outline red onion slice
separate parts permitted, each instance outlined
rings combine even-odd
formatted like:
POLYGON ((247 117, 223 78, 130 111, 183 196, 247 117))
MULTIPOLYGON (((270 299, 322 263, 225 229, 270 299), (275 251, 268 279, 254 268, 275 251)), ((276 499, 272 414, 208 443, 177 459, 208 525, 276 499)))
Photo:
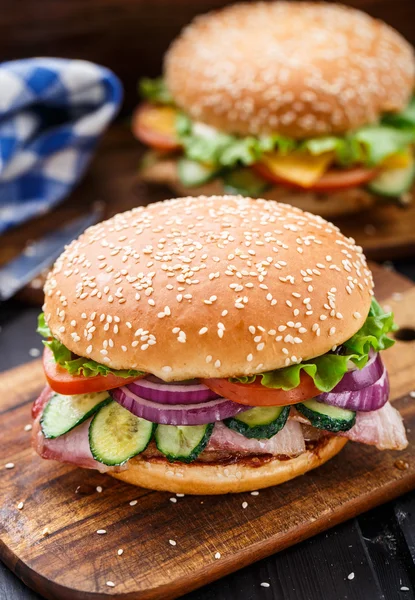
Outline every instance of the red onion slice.
POLYGON ((183 382, 171 382, 167 383, 153 376, 149 376, 143 379, 140 379, 126 386, 133 393, 141 398, 165 405, 168 404, 176 405, 185 404, 196 404, 220 397, 207 387, 196 380, 192 380, 183 382))
POLYGON ((216 422, 233 416, 250 408, 246 406, 238 404, 223 398, 217 398, 203 403, 181 404, 162 404, 148 400, 138 396, 129 389, 129 387, 126 386, 110 390, 111 397, 116 401, 133 414, 140 417, 155 423, 171 425, 199 425, 216 422))
POLYGON ((383 369, 380 377, 371 385, 364 387, 359 390, 349 390, 337 392, 338 385, 332 392, 320 394, 317 399, 327 404, 350 410, 367 412, 368 411, 375 411, 383 407, 388 400, 390 389, 388 375, 383 363, 381 363, 383 369))
POLYGON ((363 369, 356 368, 346 373, 338 384, 330 393, 335 393, 347 391, 357 391, 361 389, 372 385, 380 378, 384 369, 380 354, 372 352, 367 363, 363 369))

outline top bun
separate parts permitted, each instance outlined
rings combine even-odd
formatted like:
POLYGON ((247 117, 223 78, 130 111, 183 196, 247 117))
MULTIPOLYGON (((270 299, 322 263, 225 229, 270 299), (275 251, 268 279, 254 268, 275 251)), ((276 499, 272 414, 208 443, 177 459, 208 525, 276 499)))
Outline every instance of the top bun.
POLYGON ((75 353, 117 369, 137 369, 152 373, 167 381, 201 377, 227 377, 270 370, 323 354, 352 336, 364 323, 370 307, 373 282, 362 252, 353 240, 343 236, 338 228, 321 218, 282 203, 232 196, 200 197, 169 200, 133 209, 92 227, 70 244, 54 265, 45 285, 45 316, 53 335, 75 353))
POLYGON ((413 49, 393 28, 353 8, 325 3, 283 2, 267 3, 261 2, 234 5, 196 18, 172 44, 165 58, 165 73, 167 85, 178 105, 193 118, 226 132, 244 135, 278 133, 297 138, 302 138, 331 133, 341 133, 376 121, 383 112, 402 110, 409 100, 415 84, 415 61, 413 49))

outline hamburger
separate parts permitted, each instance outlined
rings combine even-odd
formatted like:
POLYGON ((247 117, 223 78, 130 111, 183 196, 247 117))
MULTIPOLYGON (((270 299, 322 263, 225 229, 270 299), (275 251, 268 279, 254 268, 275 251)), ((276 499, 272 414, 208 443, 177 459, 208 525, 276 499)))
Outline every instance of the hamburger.
POLYGON ((326 220, 285 204, 236 196, 179 198, 133 209, 90 228, 67 247, 46 279, 44 311, 39 320, 39 332, 45 337, 44 366, 47 385, 34 404, 33 444, 40 456, 107 473, 130 484, 178 493, 213 494, 247 491, 282 483, 322 464, 337 454, 349 440, 375 446, 380 449, 404 449, 408 443, 400 414, 388 403, 389 380, 379 352, 392 345, 393 317, 374 300, 372 277, 360 248, 326 220))
POLYGON ((171 45, 165 57, 163 79, 141 81, 141 91, 145 99, 133 116, 133 132, 150 150, 144 158, 140 174, 144 180, 168 185, 178 194, 237 194, 286 201, 305 210, 330 218, 369 208, 378 200, 387 199, 405 204, 410 201, 414 177, 415 101, 412 97, 415 79, 414 49, 391 27, 353 8, 325 3, 286 2, 254 3, 230 6, 195 19, 171 45))

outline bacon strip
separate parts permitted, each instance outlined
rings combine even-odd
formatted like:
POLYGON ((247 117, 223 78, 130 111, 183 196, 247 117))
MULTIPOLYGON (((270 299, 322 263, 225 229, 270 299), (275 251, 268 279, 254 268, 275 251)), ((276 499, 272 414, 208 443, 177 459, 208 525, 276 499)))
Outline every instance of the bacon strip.
POLYGON ((286 455, 290 456, 300 454, 305 451, 305 445, 304 436, 300 424, 292 420, 287 422, 284 428, 271 438, 267 440, 249 439, 242 435, 228 428, 221 422, 216 423, 207 448, 209 450, 221 450, 259 454, 286 455))
MULTIPOLYGON (((375 411, 366 412, 358 411, 356 415, 356 423, 350 430, 332 435, 337 435, 348 438, 352 441, 374 446, 380 450, 402 450, 406 448, 408 444, 405 429, 401 415, 388 401, 382 408, 375 411)), ((290 419, 303 424, 309 424, 309 421, 294 408, 290 411, 290 419)))
POLYGON ((353 441, 375 446, 380 450, 402 450, 406 448, 408 444, 405 429, 402 418, 399 412, 388 402, 382 408, 375 411, 367 412, 358 412, 355 425, 348 431, 338 434, 353 441))

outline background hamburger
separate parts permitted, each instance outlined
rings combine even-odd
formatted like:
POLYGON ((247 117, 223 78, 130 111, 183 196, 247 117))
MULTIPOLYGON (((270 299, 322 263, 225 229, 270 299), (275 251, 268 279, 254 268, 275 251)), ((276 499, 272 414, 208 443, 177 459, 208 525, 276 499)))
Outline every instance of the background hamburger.
POLYGON ((387 334, 393 327, 392 314, 384 314, 372 296, 372 278, 360 248, 325 220, 277 202, 227 196, 177 199, 137 208, 90 228, 64 251, 49 275, 45 288, 44 315, 39 319, 40 331, 45 337, 44 367, 48 385, 33 406, 33 443, 40 456, 103 471, 135 485, 181 493, 220 493, 246 491, 280 483, 318 466, 339 452, 349 438, 385 449, 403 449, 407 443, 401 416, 388 402, 388 376, 378 353, 392 344, 387 334))
POLYGON ((369 207, 380 197, 408 202, 415 171, 412 146, 415 139, 415 102, 411 99, 415 78, 415 62, 413 48, 392 28, 357 10, 339 5, 277 2, 234 5, 195 19, 172 44, 165 57, 164 80, 143 80, 141 90, 147 101, 134 114, 133 131, 139 139, 154 150, 143 161, 142 175, 146 180, 168 184, 178 193, 233 193, 285 200, 304 209, 326 216, 337 216, 369 207))

